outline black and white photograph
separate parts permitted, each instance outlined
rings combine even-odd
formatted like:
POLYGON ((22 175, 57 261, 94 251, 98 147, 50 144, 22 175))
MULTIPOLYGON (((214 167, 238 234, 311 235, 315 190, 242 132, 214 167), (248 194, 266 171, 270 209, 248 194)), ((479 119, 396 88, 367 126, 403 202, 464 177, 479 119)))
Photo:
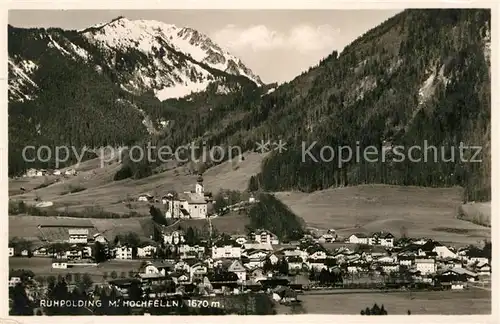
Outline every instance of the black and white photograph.
POLYGON ((362 320, 374 315, 492 315, 492 300, 492 210, 491 115, 492 9, 480 8, 336 9, 146 9, 9 9, 7 24, 8 70, 8 168, 8 238, 8 299, 9 316, 193 315, 357 315, 362 320))

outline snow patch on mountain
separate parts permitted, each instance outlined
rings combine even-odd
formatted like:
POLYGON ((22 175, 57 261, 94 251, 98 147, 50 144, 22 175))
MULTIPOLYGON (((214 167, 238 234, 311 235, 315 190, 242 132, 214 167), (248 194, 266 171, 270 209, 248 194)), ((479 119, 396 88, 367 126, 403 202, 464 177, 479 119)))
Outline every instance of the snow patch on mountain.
POLYGON ((9 92, 9 100, 19 101, 22 102, 26 100, 32 100, 34 97, 30 94, 34 91, 31 90, 38 88, 37 84, 31 79, 32 74, 36 71, 38 67, 33 61, 29 60, 22 60, 16 63, 14 61, 12 58, 8 58, 9 76, 8 80, 9 92))

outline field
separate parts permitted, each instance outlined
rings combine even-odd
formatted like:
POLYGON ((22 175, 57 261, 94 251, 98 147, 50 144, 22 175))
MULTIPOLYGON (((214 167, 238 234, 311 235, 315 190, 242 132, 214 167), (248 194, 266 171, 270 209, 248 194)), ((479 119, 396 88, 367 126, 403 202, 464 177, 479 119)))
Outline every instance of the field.
POLYGON ((98 232, 103 233, 111 241, 118 233, 135 232, 144 239, 149 238, 153 229, 150 217, 144 218, 107 219, 86 219, 62 217, 24 216, 9 216, 9 237, 22 237, 29 240, 38 241, 40 236, 40 230, 36 227, 40 224, 47 225, 52 225, 63 224, 77 226, 86 225, 84 226, 93 225, 98 232))
POLYGON ((324 230, 334 228, 340 236, 346 237, 353 233, 361 232, 369 234, 375 231, 389 231, 399 238, 403 234, 412 237, 427 237, 458 246, 477 243, 491 236, 491 229, 457 219, 458 208, 462 205, 462 188, 430 188, 377 185, 364 185, 359 186, 324 190, 312 193, 288 192, 276 193, 277 197, 290 207, 297 215, 303 218, 309 227, 324 230))
MULTIPOLYGON (((113 181, 114 174, 122 165, 118 162, 114 162, 101 167, 99 158, 84 162, 74 168, 79 172, 77 176, 65 177, 58 177, 61 181, 55 182, 55 176, 31 178, 9 179, 9 195, 11 200, 22 200, 26 202, 34 202, 36 198, 43 201, 51 201, 56 206, 72 211, 82 211, 87 208, 98 207, 110 212, 121 213, 127 213, 134 211, 144 215, 149 214, 149 203, 132 202, 129 206, 129 200, 136 200, 139 195, 147 192, 160 197, 171 190, 182 192, 194 189, 198 175, 187 166, 180 166, 146 178, 137 180, 129 179, 118 181, 113 181), (66 194, 70 189, 75 187, 86 188, 82 191, 66 194), (46 187, 34 190, 34 188, 44 183, 51 183, 46 187), (21 188, 26 189, 22 193, 21 188)), ((260 170, 260 165, 264 155, 256 153, 244 154, 244 160, 240 161, 238 157, 232 162, 225 162, 207 170, 203 175, 205 190, 215 193, 221 189, 242 190, 247 188, 249 178, 260 170)))
POLYGON ((61 275, 65 276, 68 273, 78 273, 82 274, 86 273, 89 274, 94 282, 103 282, 103 273, 107 272, 109 278, 112 271, 116 271, 119 277, 124 271, 128 278, 129 271, 138 271, 142 260, 113 260, 100 264, 97 266, 84 266, 65 269, 52 269, 51 265, 52 259, 48 258, 35 257, 31 258, 15 257, 11 257, 9 260, 9 269, 19 269, 32 270, 36 276, 44 276, 44 277, 61 275))
POLYGON ((462 205, 459 214, 460 219, 469 221, 475 224, 486 226, 491 226, 491 202, 486 202, 482 203, 469 203, 462 205))
POLYGON ((299 295, 299 299, 302 300, 304 308, 308 314, 338 314, 359 315, 361 310, 367 307, 372 307, 375 302, 380 306, 383 304, 389 315, 407 315, 407 311, 410 310, 412 315, 430 315, 434 314, 447 315, 460 315, 491 314, 491 292, 475 288, 470 288, 469 290, 459 291, 429 291, 411 292, 401 292, 379 293, 375 292, 365 293, 355 293, 320 295, 299 295))

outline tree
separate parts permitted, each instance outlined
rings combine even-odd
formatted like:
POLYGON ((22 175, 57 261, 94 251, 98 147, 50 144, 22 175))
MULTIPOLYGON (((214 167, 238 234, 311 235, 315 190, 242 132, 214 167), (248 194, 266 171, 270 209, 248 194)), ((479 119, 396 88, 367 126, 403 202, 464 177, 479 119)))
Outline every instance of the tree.
POLYGON ((122 271, 120 274, 120 278, 126 278, 127 275, 125 271, 122 271))
POLYGON ((32 303, 27 296, 24 284, 20 283, 14 287, 12 294, 12 298, 13 304, 12 309, 10 315, 20 316, 33 315, 33 311, 34 309, 32 303))
POLYGON ((280 274, 284 275, 288 275, 289 273, 289 265, 287 261, 283 257, 283 259, 279 261, 278 266, 278 270, 280 274))
POLYGON ((383 303, 380 309, 380 315, 388 315, 387 311, 385 309, 383 303))
POLYGON ((134 278, 135 276, 135 272, 132 270, 131 269, 128 273, 129 278, 134 278))
POLYGON ((104 271, 106 272, 103 272, 102 277, 103 275, 103 280, 105 280, 106 281, 109 275, 108 272, 104 271))
POLYGON ((194 245, 198 242, 197 241, 196 235, 192 227, 191 226, 187 229, 186 233, 186 237, 185 237, 187 245, 194 245))
POLYGON ((117 272, 116 271, 112 271, 111 273, 111 277, 112 279, 116 279, 118 276, 117 272))
POLYGON ((264 273, 266 273, 271 272, 274 268, 274 267, 269 258, 266 258, 263 265, 263 269, 264 273))
POLYGON ((80 283, 80 288, 82 291, 86 291, 92 287, 93 283, 92 279, 88 273, 84 273, 82 277, 82 279, 80 283))

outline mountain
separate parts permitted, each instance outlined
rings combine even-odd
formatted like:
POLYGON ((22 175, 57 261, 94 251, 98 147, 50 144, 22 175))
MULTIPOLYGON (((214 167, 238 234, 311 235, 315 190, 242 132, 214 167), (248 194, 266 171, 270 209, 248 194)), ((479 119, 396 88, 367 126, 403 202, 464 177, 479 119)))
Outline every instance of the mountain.
POLYGON ((9 171, 15 174, 26 168, 27 164, 21 158, 21 150, 25 145, 74 146, 78 150, 85 146, 95 148, 105 145, 122 145, 136 142, 149 134, 157 133, 167 126, 172 114, 186 114, 165 102, 169 98, 187 97, 193 93, 201 92, 210 94, 210 100, 248 88, 252 89, 263 85, 262 81, 236 57, 223 50, 206 36, 190 28, 183 28, 155 21, 137 20, 133 21, 120 17, 108 23, 77 31, 54 28, 23 29, 8 25, 9 107, 9 146, 11 162, 9 171))
MULTIPOLYGON (((253 150, 260 140, 283 141, 287 143, 285 152, 274 152, 264 161, 261 172, 250 181, 252 190, 280 191, 289 190, 312 191, 333 187, 370 183, 379 183, 439 187, 462 186, 466 188, 464 200, 487 200, 491 198, 490 169, 491 162, 490 53, 490 11, 479 9, 411 9, 398 14, 356 39, 340 53, 334 52, 319 63, 291 81, 267 92, 234 93, 233 100, 211 108, 210 114, 205 118, 191 121, 188 127, 172 128, 165 136, 166 143, 182 143, 185 138, 202 140, 210 145, 222 144, 239 146, 246 150, 253 150), (459 154, 460 144, 467 146, 480 146, 482 163, 462 161, 459 154), (358 158, 347 159, 347 150, 338 153, 341 146, 348 146, 354 154, 359 149, 358 158), (417 145, 422 148, 419 155, 410 160, 410 148, 417 145), (379 151, 374 162, 373 154, 363 157, 363 151, 379 151), (303 152, 310 152, 316 160, 303 152), (428 155, 424 161, 424 148, 428 155)), ((470 149, 464 151, 464 160, 471 160, 476 151, 470 149)))
POLYGON ((243 76, 262 86, 262 81, 236 57, 223 50, 206 36, 191 28, 177 26, 156 21, 140 20, 132 21, 120 16, 108 23, 92 27, 79 31, 66 31, 58 29, 20 29, 9 26, 9 71, 11 75, 9 86, 9 100, 23 100, 31 98, 36 86, 29 78, 37 70, 42 56, 61 54, 66 59, 70 59, 90 65, 98 72, 103 71, 107 73, 124 89, 132 93, 142 93, 153 90, 158 99, 163 100, 170 98, 183 97, 191 93, 205 90, 210 82, 216 81, 221 74, 213 70, 221 71, 231 75, 243 76), (40 47, 36 50, 29 50, 30 46, 40 47))

